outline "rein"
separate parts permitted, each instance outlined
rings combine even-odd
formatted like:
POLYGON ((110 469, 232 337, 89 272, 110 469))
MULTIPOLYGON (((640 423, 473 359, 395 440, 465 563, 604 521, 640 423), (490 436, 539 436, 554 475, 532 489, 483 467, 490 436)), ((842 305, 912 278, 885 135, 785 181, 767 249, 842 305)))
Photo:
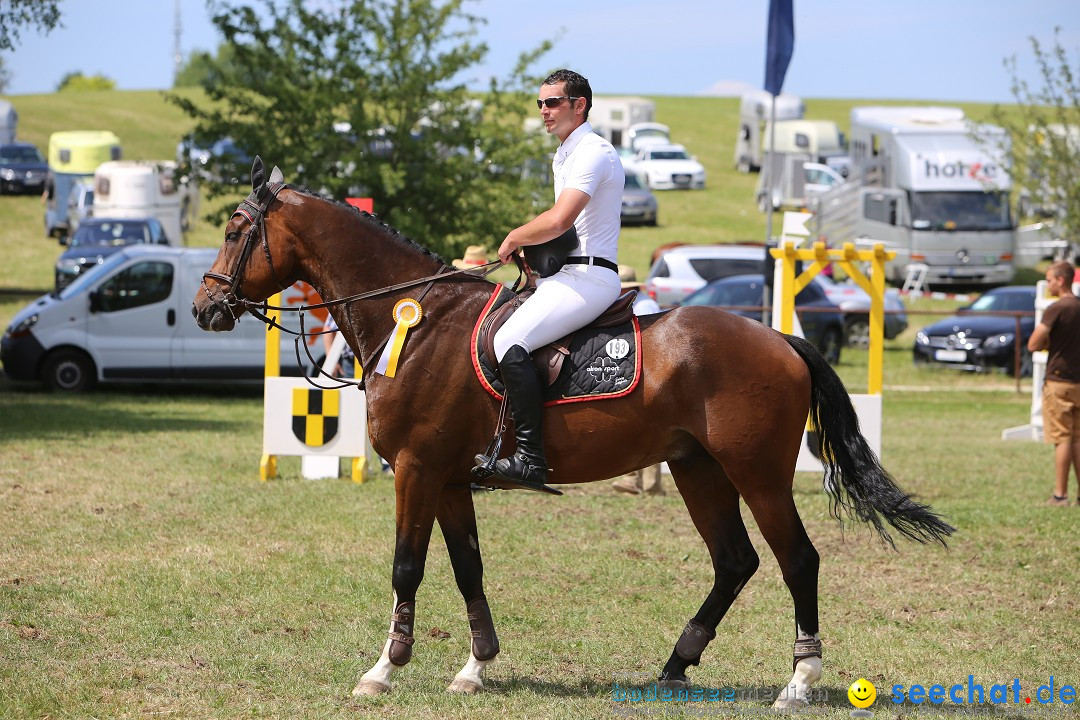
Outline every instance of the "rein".
POLYGON ((473 268, 452 270, 446 273, 441 272, 414 280, 409 281, 316 304, 287 307, 269 305, 265 302, 259 303, 251 301, 245 298, 237 298, 237 303, 242 305, 249 311, 253 308, 260 308, 265 311, 301 311, 321 309, 388 294, 401 290, 440 280, 450 279, 459 275, 465 275, 471 277, 484 278, 491 274, 502 264, 497 260, 473 268), (482 269, 484 272, 475 272, 482 269))
MULTIPOLYGON (((502 264, 497 260, 473 268, 452 270, 444 273, 445 266, 433 275, 312 305, 290 306, 272 306, 265 302, 255 302, 240 295, 241 273, 252 254, 256 243, 261 244, 274 280, 282 291, 286 289, 278 276, 270 253, 265 226, 265 218, 270 206, 286 184, 282 182, 272 182, 247 195, 234 212, 233 217, 240 215, 249 221, 249 228, 244 237, 244 244, 230 272, 224 274, 207 271, 203 276, 202 287, 209 300, 227 311, 234 321, 239 320, 234 310, 238 305, 266 325, 268 330, 275 328, 296 337, 294 344, 298 366, 303 366, 299 350, 301 338, 315 337, 332 331, 307 332, 304 326, 304 315, 307 311, 321 309, 386 295, 405 289, 426 285, 417 299, 421 301, 436 281, 447 280, 462 275, 484 279, 502 264), (300 328, 299 332, 286 328, 267 314, 271 312, 295 312, 299 314, 300 328), (228 286, 228 292, 219 291, 220 302, 205 282, 209 278, 228 286)), ((361 361, 362 379, 358 381, 336 378, 323 371, 311 354, 306 342, 304 348, 308 359, 320 374, 339 384, 334 387, 322 387, 308 378, 309 383, 320 389, 337 389, 354 385, 362 388, 370 365, 393 336, 393 331, 372 352, 367 362, 361 361)), ((519 269, 519 278, 514 282, 515 288, 525 276, 521 260, 515 256, 519 269)))
MULTIPOLYGON (((372 297, 384 295, 399 290, 427 283, 416 299, 421 302, 435 282, 461 275, 483 278, 492 273, 501 262, 494 261, 474 268, 456 270, 446 273, 441 272, 419 279, 314 305, 303 305, 292 307, 281 307, 258 303, 243 299, 238 300, 250 314, 266 324, 268 330, 275 328, 295 336, 294 345, 298 366, 303 366, 299 351, 302 338, 318 336, 332 331, 306 332, 304 325, 305 311, 334 306, 372 297), (263 311, 293 311, 299 314, 300 328, 299 332, 284 327, 273 318, 267 316, 263 311), (473 272, 484 267, 484 273, 473 272)), ((350 386, 364 388, 364 379, 370 376, 369 368, 393 336, 394 330, 374 348, 366 363, 362 358, 360 363, 362 375, 359 381, 333 377, 324 371, 312 355, 307 343, 303 343, 305 352, 310 363, 317 369, 319 374, 338 384, 329 388, 317 384, 310 378, 306 378, 310 385, 320 389, 338 389, 350 386)))

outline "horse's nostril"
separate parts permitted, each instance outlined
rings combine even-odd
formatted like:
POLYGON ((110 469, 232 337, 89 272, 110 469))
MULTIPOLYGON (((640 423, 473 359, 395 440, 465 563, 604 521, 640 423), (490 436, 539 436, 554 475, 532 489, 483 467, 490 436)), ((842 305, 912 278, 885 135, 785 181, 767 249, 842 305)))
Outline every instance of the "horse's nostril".
POLYGON ((194 303, 193 302, 191 309, 191 313, 193 317, 193 318, 198 319, 198 310, 194 303))

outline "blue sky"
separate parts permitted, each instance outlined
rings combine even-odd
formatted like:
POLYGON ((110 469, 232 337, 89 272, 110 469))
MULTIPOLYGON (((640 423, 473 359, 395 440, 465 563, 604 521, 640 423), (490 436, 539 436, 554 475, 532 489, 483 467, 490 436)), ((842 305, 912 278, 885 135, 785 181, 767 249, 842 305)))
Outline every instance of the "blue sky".
MULTIPOLYGON (((1015 54, 1027 79, 1037 81, 1027 37, 1052 44, 1054 26, 1062 26, 1062 39, 1076 66, 1080 57, 1080 1, 1076 0, 795 0, 795 49, 783 91, 809 98, 894 99, 1009 102, 1009 77, 1002 62, 1015 54)), ((469 0, 466 9, 488 20, 479 35, 490 47, 487 63, 472 78, 479 87, 486 76, 504 76, 522 49, 535 47, 543 38, 557 41, 537 70, 568 66, 588 76, 597 94, 697 95, 741 85, 757 88, 763 85, 767 0, 546 0, 540 4, 515 0, 469 0)), ((3 54, 11 79, 8 94, 51 93, 65 72, 101 73, 116 81, 120 89, 161 89, 170 86, 172 74, 174 0, 61 0, 64 27, 46 36, 25 31, 16 52, 3 54)), ((203 0, 181 0, 181 51, 186 55, 195 49, 214 50, 219 41, 203 0)), ((312 6, 334 8, 337 0, 309 0, 312 6)))

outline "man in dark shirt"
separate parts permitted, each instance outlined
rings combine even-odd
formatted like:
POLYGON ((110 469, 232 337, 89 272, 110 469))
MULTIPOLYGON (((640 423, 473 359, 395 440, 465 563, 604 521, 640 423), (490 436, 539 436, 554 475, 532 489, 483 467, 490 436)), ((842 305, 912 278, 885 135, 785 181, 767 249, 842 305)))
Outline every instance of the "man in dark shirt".
POLYGON ((1028 342, 1029 351, 1048 350, 1048 361, 1042 403, 1044 441, 1055 445, 1055 485, 1053 494, 1046 504, 1053 506, 1068 506, 1067 492, 1070 467, 1075 468, 1080 488, 1080 300, 1072 292, 1074 269, 1068 261, 1053 263, 1046 271, 1047 292, 1059 299, 1044 311, 1041 322, 1037 325, 1028 342))

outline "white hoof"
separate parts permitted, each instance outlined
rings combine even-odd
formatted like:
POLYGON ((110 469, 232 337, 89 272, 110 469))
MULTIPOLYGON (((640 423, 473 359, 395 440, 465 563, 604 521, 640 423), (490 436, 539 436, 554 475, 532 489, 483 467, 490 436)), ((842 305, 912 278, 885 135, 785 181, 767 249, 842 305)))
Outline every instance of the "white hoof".
POLYGON ((484 687, 482 683, 470 679, 460 678, 455 678, 447 688, 447 692, 467 694, 475 694, 483 691, 484 687))
POLYGON ((799 713, 810 705, 806 700, 797 698, 778 698, 771 707, 774 710, 781 713, 799 713))
POLYGON ((368 680, 362 679, 352 691, 352 696, 377 696, 389 692, 391 688, 390 683, 384 683, 372 680, 368 680))

